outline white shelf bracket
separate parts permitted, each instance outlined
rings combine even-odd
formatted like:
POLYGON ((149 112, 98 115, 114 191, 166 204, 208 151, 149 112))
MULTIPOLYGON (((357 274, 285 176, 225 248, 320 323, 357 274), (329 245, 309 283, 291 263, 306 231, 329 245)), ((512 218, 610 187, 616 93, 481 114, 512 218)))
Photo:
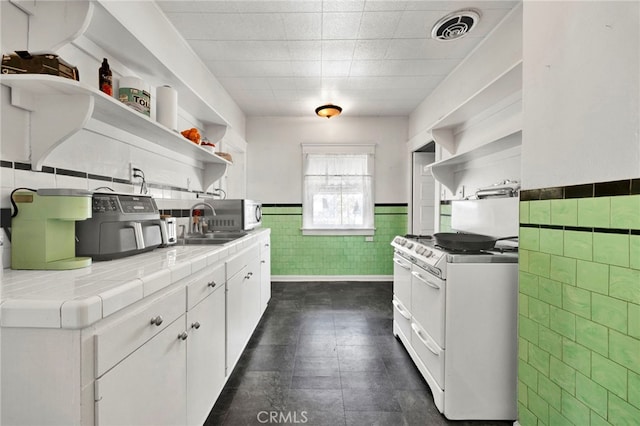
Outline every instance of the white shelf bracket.
POLYGON ((431 131, 433 139, 436 143, 440 145, 444 148, 451 154, 455 154, 455 139, 452 128, 433 128, 431 131))
POLYGON ((56 1, 20 1, 14 0, 13 3, 30 14, 29 19, 29 29, 28 50, 32 52, 55 51, 72 41, 86 31, 92 18, 94 7, 93 2, 87 1, 77 1, 73 0, 60 2, 56 1))
POLYGON ((226 172, 228 165, 227 163, 206 163, 203 173, 203 190, 207 190, 210 186, 222 177, 226 172))
POLYGON ((31 141, 31 161, 33 169, 40 171, 48 155, 60 144, 83 128, 92 116, 94 108, 94 97, 87 95, 54 95, 40 97, 35 101, 36 108, 31 114, 31 131, 30 135, 31 141))
POLYGON ((454 179, 454 174, 451 168, 448 168, 440 166, 435 165, 430 167, 431 173, 435 179, 448 189, 451 193, 455 194, 456 189, 454 179))

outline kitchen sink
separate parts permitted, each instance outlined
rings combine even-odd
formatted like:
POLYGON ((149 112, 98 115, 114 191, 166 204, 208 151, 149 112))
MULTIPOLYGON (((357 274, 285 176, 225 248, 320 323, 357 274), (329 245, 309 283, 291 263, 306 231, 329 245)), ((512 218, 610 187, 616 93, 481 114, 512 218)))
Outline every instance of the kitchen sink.
POLYGON ((189 245, 220 245, 231 242, 248 234, 242 231, 214 231, 201 234, 188 234, 186 237, 178 239, 178 244, 189 245))

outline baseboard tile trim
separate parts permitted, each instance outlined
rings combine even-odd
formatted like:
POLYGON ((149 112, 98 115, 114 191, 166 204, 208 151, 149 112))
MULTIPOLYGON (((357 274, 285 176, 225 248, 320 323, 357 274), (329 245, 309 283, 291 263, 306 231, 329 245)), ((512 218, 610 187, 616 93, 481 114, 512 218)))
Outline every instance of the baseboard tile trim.
POLYGON ((371 281, 380 282, 393 281, 393 275, 271 275, 271 282, 316 282, 320 281, 327 282, 352 281, 371 281))

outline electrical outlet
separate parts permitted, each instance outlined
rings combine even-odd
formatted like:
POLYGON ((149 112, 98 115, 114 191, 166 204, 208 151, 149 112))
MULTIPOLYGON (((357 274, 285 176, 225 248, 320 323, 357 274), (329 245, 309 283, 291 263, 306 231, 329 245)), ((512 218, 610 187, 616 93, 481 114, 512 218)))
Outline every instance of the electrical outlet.
POLYGON ((365 239, 366 242, 372 242, 374 241, 374 237, 372 236, 366 236, 365 239))
POLYGON ((130 182, 134 182, 134 169, 139 169, 139 167, 135 166, 134 163, 130 163, 129 172, 129 180, 130 182))

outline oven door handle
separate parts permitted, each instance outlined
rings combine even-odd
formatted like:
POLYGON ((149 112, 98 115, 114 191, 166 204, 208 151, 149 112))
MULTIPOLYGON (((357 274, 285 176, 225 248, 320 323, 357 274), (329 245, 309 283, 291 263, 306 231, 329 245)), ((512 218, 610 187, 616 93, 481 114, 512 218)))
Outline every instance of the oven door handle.
POLYGON ((395 258, 393 259, 394 263, 395 263, 401 267, 407 270, 410 270, 410 266, 405 264, 401 261, 398 259, 395 258))
POLYGON ((422 335, 422 332, 415 323, 411 322, 411 326, 413 330, 418 337, 427 348, 428 350, 434 354, 434 355, 439 356, 440 354, 438 350, 432 346, 429 338, 422 335))
POLYGON ((410 320, 411 318, 411 316, 399 302, 395 300, 392 300, 392 304, 405 319, 410 320))
POLYGON ((434 283, 423 277, 420 273, 416 271, 412 271, 412 275, 429 286, 435 289, 439 290, 441 287, 435 283, 434 283))

